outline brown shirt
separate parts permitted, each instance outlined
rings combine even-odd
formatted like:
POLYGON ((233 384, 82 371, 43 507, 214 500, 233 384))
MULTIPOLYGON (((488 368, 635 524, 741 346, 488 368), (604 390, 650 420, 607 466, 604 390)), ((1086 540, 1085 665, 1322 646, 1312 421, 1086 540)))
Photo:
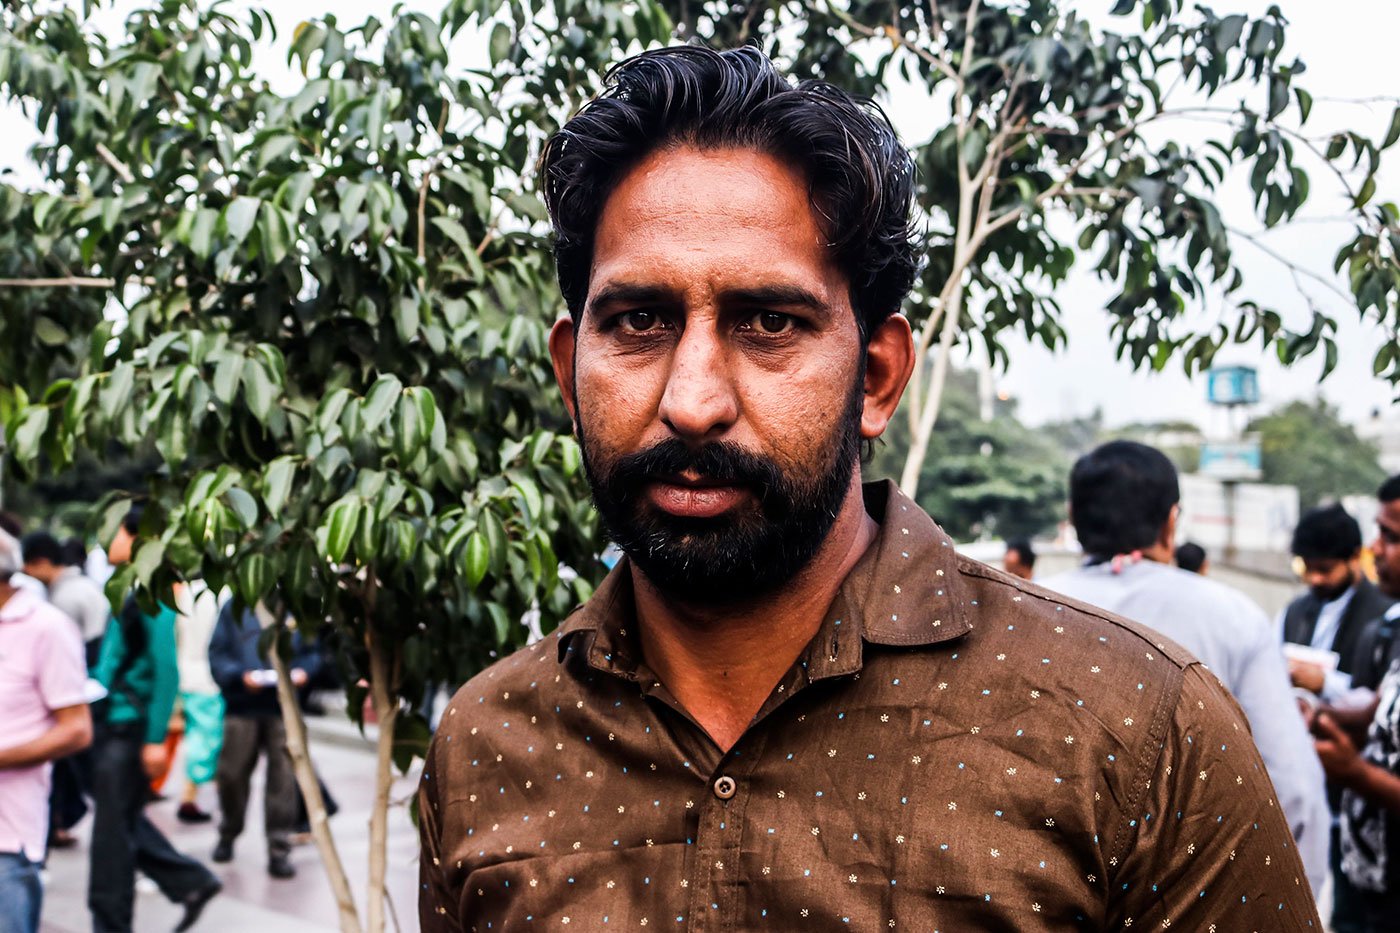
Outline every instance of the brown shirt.
POLYGON ((818 633, 729 754, 722 753, 648 670, 638 648, 629 572, 624 563, 556 633, 479 674, 456 694, 434 739, 421 784, 421 921, 424 931, 557 929, 794 930, 1094 930, 1287 931, 1322 928, 1295 847, 1240 710, 1214 677, 1181 649, 1148 630, 956 556, 947 535, 892 485, 866 487, 867 508, 882 527, 877 541, 848 577, 818 633))

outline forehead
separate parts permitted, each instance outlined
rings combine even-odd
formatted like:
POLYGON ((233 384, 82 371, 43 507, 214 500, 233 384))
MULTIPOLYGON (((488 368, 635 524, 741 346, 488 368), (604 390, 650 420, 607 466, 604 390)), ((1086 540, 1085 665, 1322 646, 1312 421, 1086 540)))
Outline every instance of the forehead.
POLYGON ((835 266, 810 202, 806 182, 799 171, 767 153, 741 148, 701 149, 682 144, 651 153, 623 177, 604 205, 595 236, 590 292, 619 280, 703 280, 716 287, 731 285, 739 287, 785 281, 832 291, 823 297, 834 302, 844 300, 844 280, 835 266))

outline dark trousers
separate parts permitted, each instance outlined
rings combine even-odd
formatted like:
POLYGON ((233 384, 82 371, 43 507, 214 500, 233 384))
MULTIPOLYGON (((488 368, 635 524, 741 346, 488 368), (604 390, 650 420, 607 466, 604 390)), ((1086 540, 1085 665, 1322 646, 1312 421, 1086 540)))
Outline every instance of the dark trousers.
POLYGON ((264 823, 269 857, 284 856, 290 851, 290 838, 296 818, 297 790, 290 758, 286 748, 285 728, 281 716, 246 716, 229 714, 225 716, 223 741, 215 776, 221 811, 220 838, 231 842, 241 834, 244 828, 252 775, 260 756, 266 759, 264 798, 264 823))
POLYGON ((94 807, 94 820, 91 834, 88 903, 92 913, 94 933, 128 933, 132 930, 135 872, 138 867, 172 902, 180 902, 217 882, 215 876, 199 862, 178 852, 142 812, 149 782, 142 767, 143 730, 131 723, 103 728, 93 750, 93 775, 91 790, 94 807))

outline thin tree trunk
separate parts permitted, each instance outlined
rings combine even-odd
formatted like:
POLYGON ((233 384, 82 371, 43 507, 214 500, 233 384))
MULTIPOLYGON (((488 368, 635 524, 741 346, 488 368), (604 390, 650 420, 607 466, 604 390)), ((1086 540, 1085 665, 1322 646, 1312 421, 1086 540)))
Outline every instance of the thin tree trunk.
POLYGON ((915 388, 923 394, 920 419, 912 438, 900 481, 900 487, 911 499, 917 496, 919 478, 941 405, 941 399, 949 370, 951 349, 956 336, 961 308, 961 298, 960 293, 946 310, 934 365, 926 391, 922 385, 915 388))
POLYGON ((396 719, 399 711, 393 681, 395 667, 385 641, 377 637, 371 617, 367 638, 370 664, 370 690, 378 721, 378 730, 374 804, 370 816, 369 887, 367 894, 368 933, 383 933, 385 926, 388 818, 392 777, 392 754, 396 719))
POLYGON ((310 757, 306 730, 297 696, 285 662, 277 650, 268 652, 278 676, 277 692, 287 738, 287 746, 298 785, 305 801, 310 827, 337 905, 342 933, 361 933, 362 927, 346 873, 329 826, 325 803, 310 757))

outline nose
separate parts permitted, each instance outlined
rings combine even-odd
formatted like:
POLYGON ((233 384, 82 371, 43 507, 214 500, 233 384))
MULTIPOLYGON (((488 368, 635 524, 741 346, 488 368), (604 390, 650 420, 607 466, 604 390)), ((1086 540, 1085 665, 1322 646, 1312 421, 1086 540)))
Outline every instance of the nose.
POLYGON ((707 321, 693 321, 685 327, 674 349, 665 389, 661 400, 659 415, 662 421, 685 442, 698 444, 717 439, 732 427, 738 415, 738 401, 729 366, 714 324, 707 321))

